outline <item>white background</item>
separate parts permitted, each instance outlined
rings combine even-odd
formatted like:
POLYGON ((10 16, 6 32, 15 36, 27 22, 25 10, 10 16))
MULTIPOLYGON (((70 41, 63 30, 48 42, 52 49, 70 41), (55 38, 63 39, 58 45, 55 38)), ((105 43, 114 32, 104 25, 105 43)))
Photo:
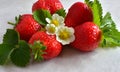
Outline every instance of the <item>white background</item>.
MULTIPOLYGON (((103 49, 99 48, 92 52, 83 53, 69 47, 64 47, 63 51, 59 57, 40 63, 32 63, 26 67, 24 68, 17 67, 12 64, 9 64, 4 66, 0 66, 0 72, 120 72, 120 47, 107 49, 103 49)), ((13 21, 14 23, 14 17, 19 15, 20 14, 31 13, 31 9, 32 5, 36 0, 0 0, 0 43, 2 42, 2 38, 4 33, 5 33, 7 28, 11 28, 13 27, 7 24, 8 21, 13 21)), ((113 19, 117 25, 117 27, 120 31, 120 1, 118 0, 100 0, 101 4, 102 3, 103 10, 104 15, 107 11, 111 12, 113 19)), ((65 9, 68 9, 71 5, 77 1, 84 1, 82 0, 61 0, 65 9)))

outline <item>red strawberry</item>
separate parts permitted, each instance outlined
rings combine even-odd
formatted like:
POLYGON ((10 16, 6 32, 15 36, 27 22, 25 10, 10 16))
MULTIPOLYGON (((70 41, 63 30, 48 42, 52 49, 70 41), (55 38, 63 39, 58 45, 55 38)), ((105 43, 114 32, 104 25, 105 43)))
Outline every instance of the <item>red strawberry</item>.
POLYGON ((87 5, 87 4, 81 2, 77 2, 75 3, 71 6, 65 19, 65 22, 66 26, 73 27, 74 27, 85 22, 89 21, 93 21, 93 16, 92 11, 87 5))
POLYGON ((34 57, 35 55, 36 57, 35 53, 36 55, 37 53, 37 57, 34 59, 40 59, 38 58, 42 59, 40 58, 45 59, 50 59, 55 57, 59 55, 62 49, 62 47, 61 43, 60 43, 57 41, 55 36, 49 35, 45 33, 47 32, 41 31, 40 31, 36 33, 30 38, 29 43, 32 44, 33 49, 32 49, 34 53, 34 57), (47 49, 44 49, 44 45, 46 48, 47 49), (37 42, 36 44, 34 43, 37 42), (34 51, 35 50, 37 51, 34 51))
POLYGON ((27 41, 31 38, 32 35, 41 29, 41 25, 39 24, 34 20, 32 15, 30 14, 25 14, 21 16, 19 21, 15 27, 15 29, 20 35, 20 39, 27 41))
POLYGON ((32 8, 32 12, 36 10, 41 9, 49 10, 51 14, 55 13, 56 11, 63 8, 63 7, 60 1, 58 0, 39 0, 33 4, 32 8))
POLYGON ((82 24, 80 24, 80 25, 75 27, 75 40, 72 44, 71 42, 71 46, 73 46, 73 47, 78 49, 82 51, 91 51, 98 47, 99 43, 101 39, 101 31, 98 26, 97 26, 92 22, 86 22, 82 24))

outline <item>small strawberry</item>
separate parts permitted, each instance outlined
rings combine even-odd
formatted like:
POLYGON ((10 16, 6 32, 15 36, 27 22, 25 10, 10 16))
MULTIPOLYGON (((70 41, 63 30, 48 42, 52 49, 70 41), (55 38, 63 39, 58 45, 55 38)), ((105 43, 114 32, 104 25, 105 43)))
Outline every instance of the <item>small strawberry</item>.
POLYGON ((75 3, 71 6, 65 19, 65 22, 66 26, 73 27, 74 27, 85 22, 89 21, 93 21, 93 16, 92 11, 87 5, 87 4, 81 2, 77 2, 75 3))
MULTIPOLYGON (((22 40, 28 41, 34 33, 35 33, 41 29, 41 25, 39 24, 34 20, 32 15, 30 14, 25 14, 23 15, 18 18, 16 16, 16 23, 14 25, 16 26, 14 27, 17 32, 19 33, 20 37, 21 41, 22 40)), ((10 22, 9 21, 9 23, 10 23, 10 22)))
POLYGON ((80 50, 81 51, 91 51, 98 47, 99 43, 101 39, 101 31, 98 26, 97 26, 92 22, 84 22, 86 23, 80 24, 80 25, 75 27, 75 40, 72 44, 71 42, 71 46, 75 48, 80 50))
POLYGON ((42 9, 49 10, 51 14, 55 13, 56 11, 63 8, 63 7, 60 1, 58 0, 39 0, 33 4, 32 8, 32 12, 34 12, 36 10, 42 9))
POLYGON ((56 39, 56 37, 52 35, 48 35, 47 33, 43 31, 40 31, 36 33, 30 38, 29 43, 30 44, 32 44, 31 49, 32 47, 33 54, 35 59, 39 60, 44 59, 50 59, 55 57, 59 55, 62 49, 62 47, 61 43, 59 43, 56 39))

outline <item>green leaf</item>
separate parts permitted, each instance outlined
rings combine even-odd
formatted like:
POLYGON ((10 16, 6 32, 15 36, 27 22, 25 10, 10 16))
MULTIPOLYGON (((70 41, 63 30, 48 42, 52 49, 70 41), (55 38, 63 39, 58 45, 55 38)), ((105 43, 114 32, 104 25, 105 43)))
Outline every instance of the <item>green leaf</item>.
POLYGON ((61 9, 56 11, 57 14, 63 17, 67 16, 66 15, 66 13, 64 9, 63 8, 61 9))
POLYGON ((94 0, 94 1, 91 8, 92 8, 93 14, 94 23, 98 25, 99 26, 100 26, 102 18, 102 7, 100 2, 98 1, 100 0, 94 0))
POLYGON ((16 45, 16 49, 13 51, 10 58, 11 58, 11 60, 15 65, 23 67, 27 65, 29 63, 30 59, 30 49, 28 44, 24 41, 19 41, 19 43, 20 44, 16 45))
POLYGON ((5 44, 9 44, 14 45, 18 44, 19 36, 17 32, 15 30, 11 29, 7 29, 7 31, 5 35, 4 34, 3 43, 5 44))
POLYGON ((83 1, 90 7, 92 8, 93 2, 94 1, 87 0, 83 1))
POLYGON ((37 10, 33 12, 33 16, 36 21, 40 24, 45 26, 47 24, 46 19, 47 18, 52 19, 52 17, 49 11, 47 10, 39 9, 41 10, 37 10))
POLYGON ((7 44, 0 44, 0 65, 2 65, 6 63, 9 58, 11 53, 14 49, 15 48, 11 45, 7 44))
POLYGON ((84 0, 85 4, 86 3, 90 2, 90 0, 84 0))
POLYGON ((30 50, 29 46, 25 41, 21 41, 19 40, 19 36, 17 32, 16 31, 11 29, 7 29, 7 31, 5 35, 4 34, 3 42, 4 43, 0 44, 0 64, 2 65, 6 63, 7 61, 7 60, 11 59, 11 60, 15 65, 20 66, 27 66, 25 65, 29 62, 30 58, 30 50))
POLYGON ((116 28, 116 26, 114 22, 111 17, 111 14, 108 12, 107 12, 103 19, 100 27, 103 33, 103 36, 101 44, 102 47, 111 47, 120 46, 120 33, 116 28))
POLYGON ((108 11, 105 16, 103 18, 101 22, 102 22, 100 28, 104 29, 102 28, 104 27, 108 27, 114 29, 116 28, 116 26, 114 22, 111 17, 111 15, 108 11))

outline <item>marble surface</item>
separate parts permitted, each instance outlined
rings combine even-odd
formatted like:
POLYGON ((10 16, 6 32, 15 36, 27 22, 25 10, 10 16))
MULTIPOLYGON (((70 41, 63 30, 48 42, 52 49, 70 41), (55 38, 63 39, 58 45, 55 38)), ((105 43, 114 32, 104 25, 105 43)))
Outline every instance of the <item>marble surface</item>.
MULTIPOLYGON (((63 52, 56 58, 46 61, 45 61, 41 63, 32 63, 26 67, 22 68, 14 66, 13 64, 9 64, 4 66, 0 66, 0 72, 120 72, 120 47, 107 49, 103 49, 99 48, 92 52, 86 52, 88 53, 80 52, 74 49, 67 46, 65 48, 64 46, 63 52)), ((0 43, 2 42, 2 38, 4 33, 5 33, 7 28, 12 28, 12 26, 8 25, 7 22, 10 21, 14 21, 14 17, 19 15, 20 14, 31 13, 31 9, 32 5, 36 0, 0 0, 0 43)), ((104 11, 103 10, 104 14, 108 11, 111 12, 112 16, 114 20, 117 25, 117 27, 120 31, 120 9, 120 0, 100 0, 100 1, 102 4, 104 11)), ((82 0, 61 0, 66 10, 74 3, 78 1, 84 1, 82 0)))

